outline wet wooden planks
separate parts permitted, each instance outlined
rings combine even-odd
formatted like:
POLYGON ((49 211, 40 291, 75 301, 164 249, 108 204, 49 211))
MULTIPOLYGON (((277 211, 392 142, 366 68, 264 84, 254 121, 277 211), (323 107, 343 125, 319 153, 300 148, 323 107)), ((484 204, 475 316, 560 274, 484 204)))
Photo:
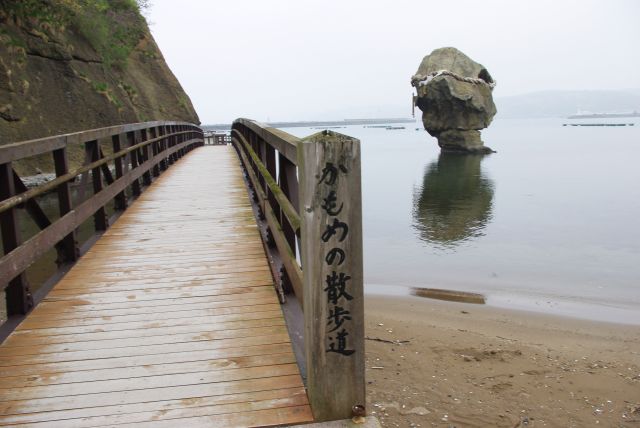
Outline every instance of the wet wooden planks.
POLYGON ((267 426, 312 421, 312 416, 278 301, 273 288, 272 279, 233 148, 225 146, 208 146, 193 151, 163 174, 119 219, 0 347, 0 426, 59 426, 63 427, 124 426, 180 426, 199 427, 267 426))

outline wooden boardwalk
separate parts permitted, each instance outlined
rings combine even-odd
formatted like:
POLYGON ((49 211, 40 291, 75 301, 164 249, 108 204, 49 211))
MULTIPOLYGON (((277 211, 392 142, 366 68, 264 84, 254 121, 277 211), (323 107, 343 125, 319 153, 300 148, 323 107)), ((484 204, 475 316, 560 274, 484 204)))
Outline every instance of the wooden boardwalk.
POLYGON ((48 296, 0 347, 0 426, 16 425, 76 427, 93 426, 204 426, 211 427, 258 426, 299 423, 313 420, 293 352, 236 156, 231 146, 197 148, 165 172, 120 218, 58 284, 48 296))

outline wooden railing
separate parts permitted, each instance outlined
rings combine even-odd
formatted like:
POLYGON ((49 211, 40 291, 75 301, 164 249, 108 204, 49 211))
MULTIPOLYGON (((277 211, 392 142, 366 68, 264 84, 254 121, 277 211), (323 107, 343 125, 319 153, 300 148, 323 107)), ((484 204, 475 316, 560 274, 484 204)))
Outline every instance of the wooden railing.
POLYGON ((54 247, 57 252, 58 273, 77 260, 81 251, 75 232, 83 222, 93 216, 95 233, 99 234, 109 226, 106 206, 112 202, 116 213, 126 209, 129 197, 135 198, 163 171, 191 149, 203 144, 203 132, 197 125, 180 122, 148 122, 110 127, 56 136, 0 146, 0 222, 4 255, 0 260, 0 289, 5 291, 8 320, 1 328, 0 341, 46 293, 50 287, 44 286, 32 294, 24 271, 54 247), (16 164, 36 156, 47 158, 52 157, 55 176, 52 180, 29 190, 15 170, 16 164), (51 192, 56 192, 60 218, 52 221, 35 199, 51 192), (19 211, 22 207, 39 227, 39 232, 22 242, 19 224, 19 211), (84 153, 84 164, 70 171, 69 154, 84 153), (81 182, 78 190, 82 195, 74 207, 72 193, 72 185, 78 176, 81 182), (87 198, 83 194, 90 181, 93 194, 87 198))
POLYGON ((342 419, 365 415, 364 330, 361 205, 360 144, 356 139, 328 131, 324 131, 303 139, 248 119, 238 119, 233 123, 231 137, 242 163, 253 198, 258 207, 258 217, 267 225, 263 238, 266 246, 274 249, 283 266, 279 269, 281 296, 293 292, 303 308, 304 353, 308 394, 315 420, 321 421, 342 419))

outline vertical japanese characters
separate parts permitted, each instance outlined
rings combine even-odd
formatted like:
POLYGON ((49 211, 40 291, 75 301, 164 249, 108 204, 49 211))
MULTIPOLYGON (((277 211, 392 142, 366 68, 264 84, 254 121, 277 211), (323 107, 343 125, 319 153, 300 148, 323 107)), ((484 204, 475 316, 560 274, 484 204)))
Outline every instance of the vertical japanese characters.
POLYGON ((298 164, 301 183, 301 257, 304 288, 305 346, 308 394, 316 421, 338 420, 352 417, 353 406, 366 403, 364 368, 364 316, 363 293, 360 140, 328 131, 324 131, 307 138, 298 145, 298 164))
POLYGON ((339 217, 344 205, 341 199, 348 195, 337 194, 337 183, 341 175, 349 175, 349 169, 345 165, 326 162, 318 183, 322 197, 321 207, 327 214, 328 221, 324 230, 320 237, 323 242, 329 244, 329 249, 324 257, 324 261, 332 272, 326 275, 324 292, 326 296, 329 312, 327 319, 327 332, 325 352, 331 352, 346 356, 351 355, 356 351, 349 346, 349 324, 352 319, 350 311, 344 308, 345 303, 353 299, 349 291, 349 281, 351 277, 348 272, 341 268, 349 255, 339 246, 347 237, 349 233, 349 225, 339 217))

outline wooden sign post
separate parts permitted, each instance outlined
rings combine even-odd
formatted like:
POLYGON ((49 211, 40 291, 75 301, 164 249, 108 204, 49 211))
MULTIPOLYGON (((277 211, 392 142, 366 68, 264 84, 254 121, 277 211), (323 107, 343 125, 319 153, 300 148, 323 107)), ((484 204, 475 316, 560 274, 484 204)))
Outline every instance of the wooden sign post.
POLYGON ((365 398, 364 362, 364 330, 361 187, 360 140, 329 131, 324 131, 305 138, 298 146, 298 162, 301 192, 300 211, 302 220, 301 233, 301 252, 304 283, 304 311, 308 393, 314 417, 318 421, 346 419, 364 412, 365 398))

